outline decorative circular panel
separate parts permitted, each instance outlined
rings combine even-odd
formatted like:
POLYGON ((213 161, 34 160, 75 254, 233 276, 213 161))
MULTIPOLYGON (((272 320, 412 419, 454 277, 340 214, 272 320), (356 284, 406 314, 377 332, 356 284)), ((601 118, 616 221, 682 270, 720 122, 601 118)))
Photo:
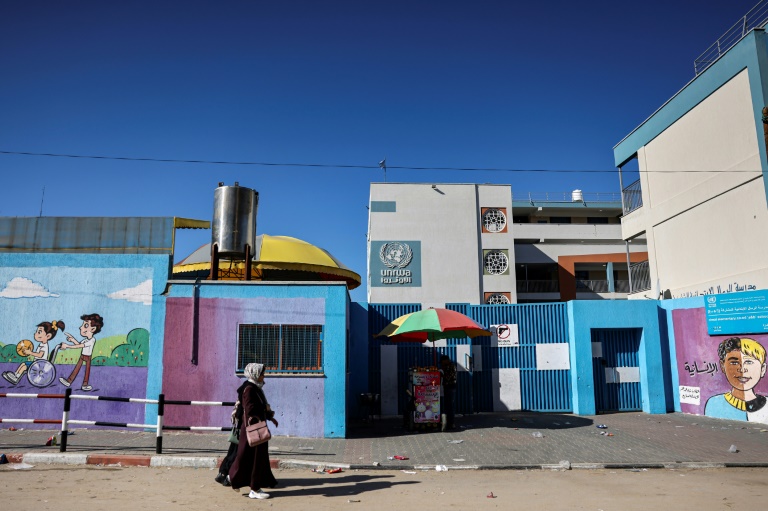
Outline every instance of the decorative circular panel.
POLYGON ((506 226, 507 220, 505 215, 501 210, 492 208, 485 211, 483 215, 483 227, 489 232, 494 232, 494 233, 503 231, 506 226))
POLYGON ((509 304, 510 302, 509 298, 503 294, 497 293, 489 296, 487 300, 487 304, 509 304))
POLYGON ((484 267, 486 272, 490 274, 497 275, 505 273, 508 268, 508 256, 502 251, 495 250, 487 252, 484 258, 484 267))

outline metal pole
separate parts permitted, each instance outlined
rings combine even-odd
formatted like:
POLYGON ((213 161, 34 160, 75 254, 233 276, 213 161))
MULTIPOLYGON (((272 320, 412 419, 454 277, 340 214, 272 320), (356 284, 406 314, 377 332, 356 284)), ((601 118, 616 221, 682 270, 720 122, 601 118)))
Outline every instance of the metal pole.
POLYGON ((68 387, 65 392, 64 404, 64 408, 62 420, 62 425, 60 447, 60 452, 66 452, 67 443, 68 427, 68 418, 70 409, 71 401, 71 397, 72 389, 68 387))
POLYGON ((157 420, 156 443, 156 454, 162 454, 162 447, 163 437, 162 433, 163 427, 164 403, 164 394, 160 393, 158 399, 158 416, 157 420))
POLYGON ((625 241, 626 250, 627 258, 628 273, 629 289, 629 294, 631 294, 633 290, 632 278, 631 271, 631 263, 629 245, 629 241, 625 241))

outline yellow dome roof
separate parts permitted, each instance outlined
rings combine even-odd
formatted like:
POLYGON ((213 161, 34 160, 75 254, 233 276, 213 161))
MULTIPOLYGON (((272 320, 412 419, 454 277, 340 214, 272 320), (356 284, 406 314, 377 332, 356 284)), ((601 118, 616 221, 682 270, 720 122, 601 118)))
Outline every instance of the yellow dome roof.
MULTIPOLYGON (((297 271, 310 272, 320 276, 320 280, 346 280, 349 289, 357 288, 361 283, 361 276, 345 266, 326 250, 299 239, 285 236, 272 236, 264 234, 256 237, 252 267, 252 275, 256 280, 263 279, 265 271, 297 271)), ((210 271, 210 243, 202 246, 173 267, 173 275, 180 277, 187 273, 210 271)), ((235 278, 242 278, 245 267, 244 261, 221 260, 219 264, 220 272, 229 273, 235 278)))

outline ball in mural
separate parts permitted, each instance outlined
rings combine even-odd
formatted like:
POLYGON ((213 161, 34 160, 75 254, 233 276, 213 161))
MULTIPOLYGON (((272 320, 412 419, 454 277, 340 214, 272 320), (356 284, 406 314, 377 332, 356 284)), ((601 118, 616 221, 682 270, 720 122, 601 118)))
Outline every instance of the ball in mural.
POLYGON ((25 339, 17 343, 16 351, 18 355, 23 356, 27 356, 27 351, 33 351, 33 343, 29 340, 25 339))

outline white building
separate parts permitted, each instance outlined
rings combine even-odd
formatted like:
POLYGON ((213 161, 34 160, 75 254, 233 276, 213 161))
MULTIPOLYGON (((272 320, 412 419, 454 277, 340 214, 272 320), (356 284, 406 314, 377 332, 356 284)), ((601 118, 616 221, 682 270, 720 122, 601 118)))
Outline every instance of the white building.
MULTIPOLYGON (((368 250, 368 303, 420 303, 424 307, 443 307, 447 303, 522 303, 585 299, 626 298, 628 290, 627 250, 621 236, 621 202, 618 194, 588 196, 580 192, 513 199, 510 185, 387 183, 372 183, 370 194, 368 250)), ((646 260, 644 240, 638 239, 631 247, 633 260, 646 260)))
POLYGON ((512 196, 508 185, 386 183, 373 183, 370 190, 368 253, 368 303, 420 303, 425 307, 442 307, 447 303, 484 303, 490 299, 515 303, 514 242, 509 223, 512 196))
POLYGON ((624 215, 622 219, 622 238, 628 241, 640 236, 647 237, 649 259, 646 291, 633 285, 636 298, 680 297, 768 288, 768 209, 766 205, 766 124, 764 109, 768 103, 768 41, 764 29, 755 29, 730 48, 717 43, 718 52, 697 61, 698 75, 615 147, 614 156, 623 178, 624 215))

